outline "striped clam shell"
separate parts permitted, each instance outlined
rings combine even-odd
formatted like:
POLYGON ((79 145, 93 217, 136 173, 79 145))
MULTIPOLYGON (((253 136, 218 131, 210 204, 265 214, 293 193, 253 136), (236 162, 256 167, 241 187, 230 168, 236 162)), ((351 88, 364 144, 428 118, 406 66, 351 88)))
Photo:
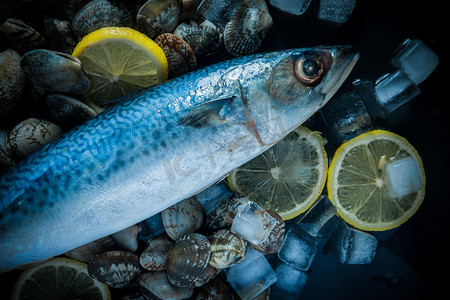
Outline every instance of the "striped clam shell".
POLYGON ((174 240, 178 240, 186 234, 195 232, 199 228, 200 228, 203 222, 203 212, 201 204, 197 201, 195 197, 191 197, 181 201, 170 207, 162 211, 162 220, 167 234, 174 240))
POLYGON ((272 19, 268 11, 266 3, 262 0, 243 0, 236 11, 232 18, 225 27, 224 34, 224 42, 226 50, 231 54, 235 56, 241 56, 253 53, 257 50, 265 36, 272 26, 272 19))
POLYGON ((168 62, 169 72, 169 77, 173 78, 193 70, 197 67, 197 61, 194 52, 191 48, 187 42, 175 35, 170 33, 163 33, 156 38, 155 41, 162 49, 166 57, 168 62))
POLYGON ((25 87, 25 75, 22 70, 20 65, 21 57, 19 53, 12 49, 8 49, 0 53, 0 116, 7 116, 15 112, 17 105, 25 87))
POLYGON ((194 289, 189 287, 178 287, 172 284, 169 280, 166 271, 158 271, 156 272, 147 272, 143 273, 137 278, 137 282, 140 288, 144 294, 149 296, 153 300, 155 295, 158 299, 187 299, 191 297, 194 293, 194 289))
POLYGON ((167 268, 168 279, 175 285, 181 287, 191 287, 195 286, 195 282, 200 280, 202 274, 208 265, 211 253, 210 244, 209 240, 204 236, 198 233, 192 233, 184 236, 176 242, 171 248, 168 255, 167 268))
POLYGON ((11 148, 15 155, 20 158, 24 158, 35 152, 54 140, 63 133, 62 129, 57 125, 48 121, 35 118, 30 118, 21 122, 14 127, 10 133, 9 138, 11 148))
POLYGON ((140 256, 140 263, 143 268, 150 271, 156 271, 165 270, 167 267, 167 263, 168 253, 174 241, 165 234, 148 241, 148 243, 146 247, 140 256))
POLYGON ((136 19, 139 30, 153 39, 163 33, 171 33, 176 27, 179 21, 180 13, 180 3, 176 0, 150 0, 145 3, 142 6, 138 11, 136 19))
POLYGON ((73 31, 77 36, 82 37, 98 29, 105 27, 130 27, 134 21, 130 10, 123 5, 119 5, 113 2, 105 0, 93 0, 82 7, 75 15, 72 21, 72 27, 73 31))
POLYGON ((241 238, 227 229, 217 230, 210 238, 211 250, 211 255, 210 259, 209 264, 217 268, 226 268, 238 264, 244 260, 247 247, 246 241, 241 238))
POLYGON ((139 263, 139 259, 137 255, 133 253, 124 251, 109 251, 95 256, 88 264, 88 273, 94 278, 101 282, 106 284, 111 287, 118 288, 122 287, 130 283, 139 276, 142 270, 139 263))
POLYGON ((195 54, 204 54, 211 53, 217 50, 223 43, 223 36, 221 32, 215 25, 208 21, 205 21, 199 25, 193 21, 181 23, 175 30, 173 33, 188 43, 193 50, 195 54))
POLYGON ((114 241, 109 235, 105 237, 101 238, 71 250, 65 253, 65 255, 75 260, 83 262, 88 262, 94 257, 99 254, 112 250, 116 247, 116 243, 114 241))

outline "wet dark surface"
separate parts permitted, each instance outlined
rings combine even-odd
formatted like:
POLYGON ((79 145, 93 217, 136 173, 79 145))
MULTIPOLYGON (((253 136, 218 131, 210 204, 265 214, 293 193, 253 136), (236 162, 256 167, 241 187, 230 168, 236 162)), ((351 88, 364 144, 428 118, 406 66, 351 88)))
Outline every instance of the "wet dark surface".
MULTIPOLYGON (((374 81, 383 74, 394 70, 390 63, 394 49, 406 38, 423 40, 440 58, 440 63, 436 70, 420 85, 421 93, 407 104, 398 109, 386 119, 380 119, 375 122, 376 127, 392 131, 406 138, 417 150, 422 158, 427 178, 425 199, 418 211, 411 219, 396 230, 379 235, 379 248, 374 262, 369 265, 342 265, 330 255, 319 253, 312 265, 306 285, 298 298, 305 299, 424 299, 437 294, 439 290, 445 291, 448 277, 444 275, 450 267, 447 246, 450 242, 450 205, 447 186, 449 182, 449 113, 448 109, 450 77, 448 73, 448 49, 443 46, 448 32, 443 31, 445 23, 443 2, 431 1, 418 4, 407 1, 373 1, 359 0, 349 21, 341 26, 319 23, 314 8, 318 1, 314 0, 304 15, 296 17, 283 13, 269 5, 269 9, 274 21, 273 28, 261 47, 260 51, 336 44, 352 44, 361 51, 361 57, 346 84, 357 78, 374 81)), ((0 274, 4 288, 0 296, 9 296, 12 286, 20 271, 0 274)), ((232 57, 223 53, 199 60, 200 66, 216 61, 232 57)), ((324 129, 318 121, 312 129, 324 129)))

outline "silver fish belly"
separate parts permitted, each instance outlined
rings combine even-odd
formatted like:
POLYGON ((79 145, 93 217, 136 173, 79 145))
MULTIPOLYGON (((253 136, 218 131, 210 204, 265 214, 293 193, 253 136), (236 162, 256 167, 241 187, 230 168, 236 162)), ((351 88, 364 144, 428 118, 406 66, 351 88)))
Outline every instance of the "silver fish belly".
POLYGON ((303 122, 328 101, 345 79, 358 59, 358 52, 348 46, 338 46, 288 50, 248 56, 220 63, 185 75, 155 87, 126 96, 116 105, 84 124, 75 128, 6 172, 0 179, 0 271, 7 271, 20 265, 49 258, 132 225, 194 194, 224 177, 232 170, 263 152, 303 122))

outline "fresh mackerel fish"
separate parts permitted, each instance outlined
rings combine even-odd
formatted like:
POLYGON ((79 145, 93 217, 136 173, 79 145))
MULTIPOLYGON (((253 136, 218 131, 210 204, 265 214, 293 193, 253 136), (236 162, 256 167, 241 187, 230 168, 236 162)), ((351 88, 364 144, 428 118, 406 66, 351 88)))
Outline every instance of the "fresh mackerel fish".
POLYGON ((329 100, 344 81, 359 57, 358 51, 349 46, 320 47, 279 51, 243 57, 219 63, 187 74, 154 87, 139 91, 119 99, 115 105, 88 122, 75 128, 6 172, 0 179, 0 271, 7 271, 20 265, 52 257, 135 224, 196 193, 225 177, 228 173, 266 150, 306 120, 329 100))

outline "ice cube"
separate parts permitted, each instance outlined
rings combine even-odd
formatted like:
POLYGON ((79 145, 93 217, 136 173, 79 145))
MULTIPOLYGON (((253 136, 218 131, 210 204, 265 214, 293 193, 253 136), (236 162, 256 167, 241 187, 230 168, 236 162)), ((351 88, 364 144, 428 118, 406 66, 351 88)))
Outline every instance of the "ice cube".
POLYGON ((276 220, 269 214, 263 209, 255 203, 250 201, 250 202, 243 204, 238 207, 238 211, 236 216, 233 221, 231 228, 232 232, 240 236, 253 244, 258 245, 264 242, 268 237, 270 233, 276 225, 276 220))
POLYGON ((362 101, 363 101, 366 108, 372 120, 378 118, 381 113, 381 109, 376 99, 374 84, 372 81, 357 79, 352 82, 352 91, 360 95, 362 101))
POLYGON ((370 234, 348 226, 343 220, 341 222, 329 241, 330 253, 343 263, 348 264, 369 264, 374 259, 376 252, 378 242, 375 236, 370 234))
POLYGON ((390 113, 416 96, 420 93, 420 89, 402 70, 398 70, 393 73, 384 75, 379 78, 376 82, 375 86, 375 90, 376 98, 382 110, 382 117, 386 117, 386 115, 390 113))
POLYGON ((422 189, 424 184, 422 178, 420 170, 415 160, 411 157, 407 157, 402 159, 393 161, 386 164, 385 169, 385 177, 386 187, 388 192, 391 197, 395 198, 399 198, 409 194, 414 193, 422 189))
POLYGON ((271 5, 276 7, 282 11, 290 13, 298 16, 303 14, 311 3, 311 0, 270 0, 271 5))
POLYGON ((313 237, 321 238, 325 238, 329 237, 336 227, 339 219, 336 213, 336 208, 326 196, 324 196, 311 208, 310 208, 306 215, 301 218, 297 224, 306 232, 313 237))
POLYGON ((303 271, 307 271, 310 267, 318 248, 318 240, 307 233, 306 231, 296 224, 292 224, 288 227, 290 227, 286 233, 285 238, 278 252, 279 259, 285 263, 289 264, 295 268, 303 271))
POLYGON ((406 39, 395 51, 392 61, 392 65, 404 71, 412 81, 418 84, 425 80, 433 71, 439 63, 439 58, 435 53, 420 40, 414 39, 415 40, 406 39))
POLYGON ((261 293, 274 283, 277 281, 277 275, 264 255, 250 247, 249 247, 247 251, 245 259, 240 263, 234 266, 227 268, 225 274, 229 283, 240 297, 243 299, 252 299, 261 293))
POLYGON ((320 0, 318 8, 318 19, 328 22, 336 24, 342 24, 346 22, 350 17, 353 11, 354 7, 356 3, 356 0, 320 0))
POLYGON ((139 225, 141 229, 139 236, 139 238, 145 241, 146 241, 153 237, 161 234, 165 232, 165 229, 162 221, 162 217, 161 213, 158 213, 140 222, 139 225))
POLYGON ((206 213, 210 213, 221 203, 225 200, 232 196, 232 192, 230 192, 224 182, 219 182, 221 183, 214 184, 197 194, 196 197, 198 201, 204 209, 206 213))
POLYGON ((358 93, 351 91, 339 96, 331 100, 321 111, 322 116, 327 127, 334 141, 338 144, 348 140, 372 129, 373 127, 372 121, 361 97, 358 93))
POLYGON ((307 278, 307 273, 303 271, 297 269, 277 259, 274 265, 274 270, 277 276, 277 280, 272 286, 270 295, 272 299, 296 299, 304 286, 306 282, 307 278))

